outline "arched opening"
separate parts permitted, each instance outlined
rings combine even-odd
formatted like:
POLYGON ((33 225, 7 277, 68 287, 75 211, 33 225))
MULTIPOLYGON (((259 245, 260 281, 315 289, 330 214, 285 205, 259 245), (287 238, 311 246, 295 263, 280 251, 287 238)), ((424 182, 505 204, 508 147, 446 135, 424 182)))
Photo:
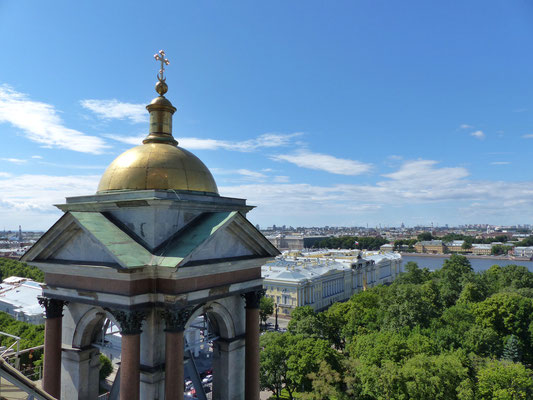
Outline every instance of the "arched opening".
POLYGON ((78 304, 68 305, 77 311, 73 315, 80 314, 80 308, 85 311, 77 321, 72 336, 71 349, 63 349, 63 372, 66 376, 63 380, 62 398, 91 399, 96 399, 101 392, 110 391, 117 372, 121 351, 121 339, 117 323, 113 316, 101 307, 90 307, 78 304), (111 361, 112 370, 109 383, 100 380, 101 353, 111 361))
POLYGON ((193 313, 186 324, 184 333, 185 343, 185 399, 223 399, 228 397, 229 376, 235 373, 235 365, 232 370, 230 360, 235 359, 234 349, 230 349, 228 345, 235 340, 236 332, 235 315, 232 315, 222 302, 215 301, 198 308, 193 313))

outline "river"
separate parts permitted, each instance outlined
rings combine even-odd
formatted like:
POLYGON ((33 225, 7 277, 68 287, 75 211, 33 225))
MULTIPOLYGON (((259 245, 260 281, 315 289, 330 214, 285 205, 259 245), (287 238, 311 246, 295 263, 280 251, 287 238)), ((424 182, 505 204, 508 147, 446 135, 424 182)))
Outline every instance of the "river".
MULTIPOLYGON (((480 258, 469 258, 473 270, 477 272, 487 270, 493 265, 498 265, 503 266, 513 264, 527 267, 533 273, 533 261, 524 261, 500 259, 480 258)), ((402 257, 403 267, 408 262, 412 261, 417 263, 419 267, 426 267, 432 270, 440 269, 442 267, 443 263, 448 257, 444 257, 436 255, 434 256, 412 256, 404 255, 402 257)))

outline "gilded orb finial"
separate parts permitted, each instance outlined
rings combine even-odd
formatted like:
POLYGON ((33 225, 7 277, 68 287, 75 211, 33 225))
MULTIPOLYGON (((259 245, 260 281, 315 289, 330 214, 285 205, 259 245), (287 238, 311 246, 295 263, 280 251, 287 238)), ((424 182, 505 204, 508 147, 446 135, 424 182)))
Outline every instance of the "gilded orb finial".
POLYGON ((168 91, 168 87, 166 83, 165 84, 166 79, 164 76, 165 65, 169 65, 170 61, 165 58, 165 54, 164 50, 160 50, 159 52, 154 55, 155 60, 160 61, 161 67, 157 75, 158 81, 155 86, 156 92, 162 96, 168 91))

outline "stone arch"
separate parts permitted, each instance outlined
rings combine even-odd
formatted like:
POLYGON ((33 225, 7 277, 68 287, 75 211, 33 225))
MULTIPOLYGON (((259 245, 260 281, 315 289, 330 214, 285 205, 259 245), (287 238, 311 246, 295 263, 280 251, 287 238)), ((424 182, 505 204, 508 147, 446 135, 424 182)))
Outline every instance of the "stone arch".
POLYGON ((85 348, 93 343, 102 327, 106 318, 111 320, 115 325, 119 326, 112 315, 101 307, 92 307, 84 313, 82 317, 78 321, 75 328, 72 341, 72 347, 77 348, 85 348))
POLYGON ((234 318, 226 306, 217 301, 212 301, 196 308, 191 315, 186 324, 187 329, 193 321, 199 316, 205 313, 210 322, 214 327, 219 336, 223 338, 232 338, 236 336, 236 330, 234 318))

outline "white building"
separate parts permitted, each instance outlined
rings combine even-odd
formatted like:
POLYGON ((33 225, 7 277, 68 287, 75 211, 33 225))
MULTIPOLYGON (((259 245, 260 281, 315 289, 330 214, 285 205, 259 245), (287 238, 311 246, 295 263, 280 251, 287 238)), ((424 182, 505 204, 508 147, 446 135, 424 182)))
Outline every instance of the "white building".
POLYGON ((520 246, 514 248, 513 255, 517 257, 525 257, 532 258, 533 256, 533 246, 526 247, 520 246))
POLYGON ((42 295, 42 289, 39 283, 26 278, 16 277, 14 276, 4 279, 0 286, 0 310, 9 314, 18 320, 34 324, 40 324, 44 323, 43 311, 42 307, 38 304, 37 296, 42 295))
POLYGON ((352 252, 328 250, 310 253, 301 253, 295 257, 282 256, 262 267, 263 284, 267 296, 272 298, 279 308, 282 316, 289 316, 295 307, 309 305, 316 311, 325 309, 335 302, 348 300, 355 292, 380 284, 390 283, 401 273, 401 255, 396 253, 366 253, 359 258, 352 252))

